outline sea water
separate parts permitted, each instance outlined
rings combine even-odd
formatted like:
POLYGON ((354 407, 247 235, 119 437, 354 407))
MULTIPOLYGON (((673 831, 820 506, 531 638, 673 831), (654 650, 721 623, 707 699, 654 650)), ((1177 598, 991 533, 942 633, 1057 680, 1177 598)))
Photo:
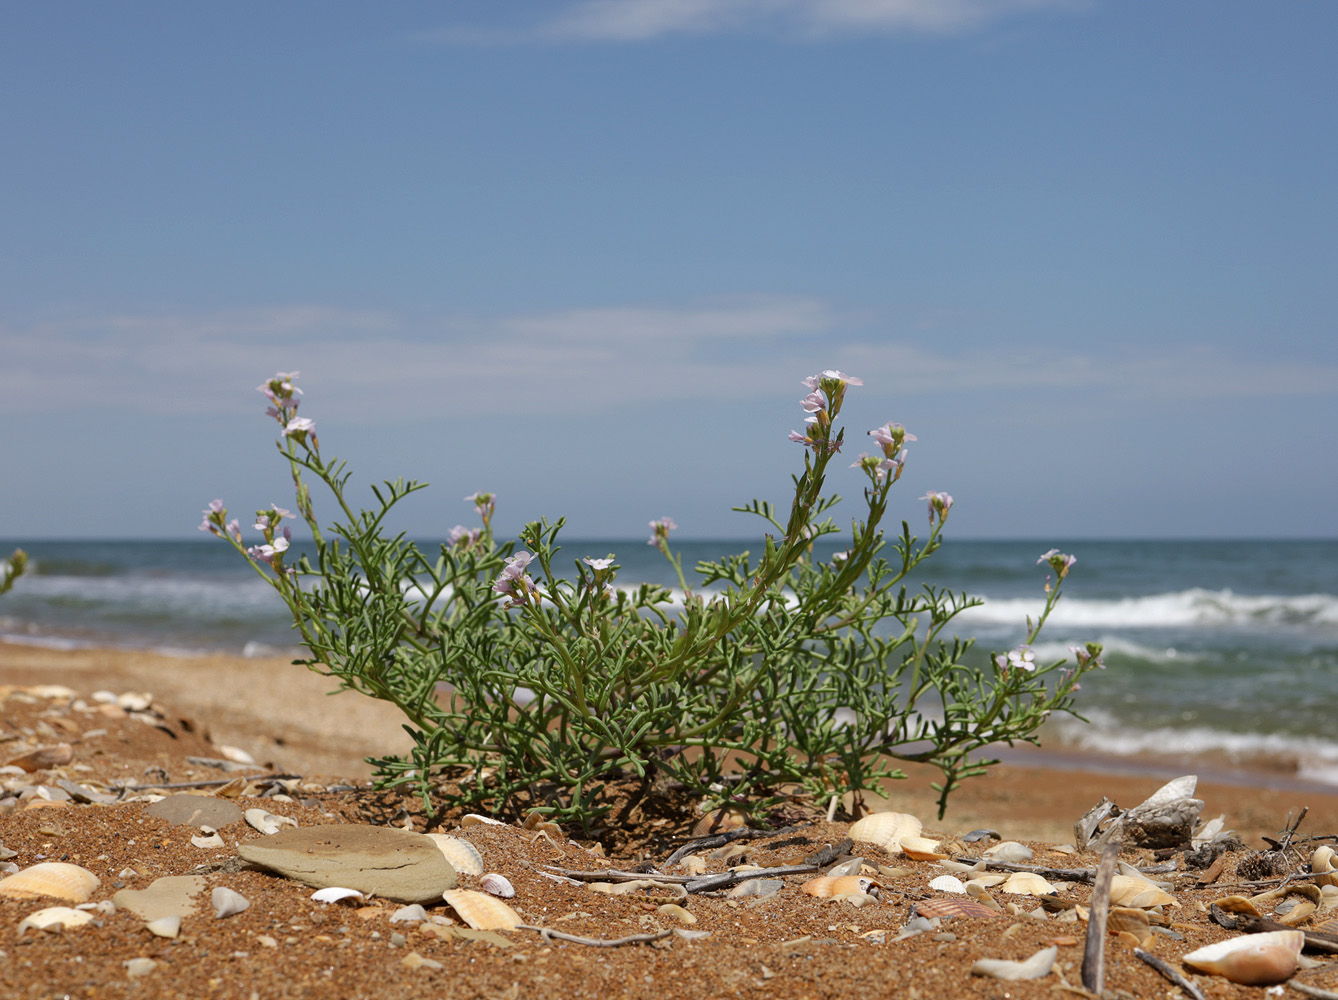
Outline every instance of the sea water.
MULTIPOLYGON (((1109 754, 1210 755, 1338 786, 1338 541, 961 541, 950 539, 908 582, 967 592, 985 602, 958 617, 956 633, 977 638, 976 665, 1024 640, 1027 618, 1041 613, 1048 566, 1036 564, 1041 553, 1055 546, 1078 557, 1061 600, 1035 647, 1040 662, 1072 657, 1067 647, 1091 640, 1104 644, 1106 669, 1086 675, 1076 705, 1088 722, 1058 717, 1043 734, 1047 746, 1071 746, 1109 754)), ((64 648, 105 645, 150 649, 182 655, 216 652, 247 656, 296 654, 299 650, 283 605, 271 588, 222 541, 206 537, 182 542, 0 540, 0 554, 21 545, 30 555, 31 569, 0 602, 0 640, 64 648)), ((644 581, 678 586, 665 557, 643 540, 565 540, 561 560, 617 555, 622 586, 644 581)), ((686 567, 758 544, 718 542, 674 542, 686 567)))

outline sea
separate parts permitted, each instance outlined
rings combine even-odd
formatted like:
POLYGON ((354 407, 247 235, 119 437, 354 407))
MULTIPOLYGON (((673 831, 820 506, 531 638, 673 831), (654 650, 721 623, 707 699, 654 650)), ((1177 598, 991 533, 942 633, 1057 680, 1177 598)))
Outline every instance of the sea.
MULTIPOLYGON (((1225 766, 1287 775, 1304 782, 1338 787, 1338 540, 1302 541, 986 541, 949 539, 907 582, 964 591, 984 602, 957 618, 957 634, 975 637, 977 663, 1022 641, 1028 617, 1040 614, 1048 570, 1037 558, 1053 547, 1077 557, 1056 610, 1034 648, 1042 663, 1071 656, 1068 647, 1094 640, 1105 645, 1105 669, 1086 675, 1076 704, 1084 720, 1059 715, 1041 733, 1045 747, 1110 757, 1209 758, 1225 766)), ((0 601, 0 641, 65 649, 106 646, 150 650, 183 657, 214 653, 251 657, 300 653, 279 598, 226 543, 205 537, 187 541, 0 541, 0 555, 22 546, 30 556, 30 569, 0 601)), ((646 581, 677 587, 674 574, 662 555, 643 540, 563 540, 565 558, 617 556, 621 586, 646 581)), ((674 542, 685 566, 749 548, 750 542, 674 542)))

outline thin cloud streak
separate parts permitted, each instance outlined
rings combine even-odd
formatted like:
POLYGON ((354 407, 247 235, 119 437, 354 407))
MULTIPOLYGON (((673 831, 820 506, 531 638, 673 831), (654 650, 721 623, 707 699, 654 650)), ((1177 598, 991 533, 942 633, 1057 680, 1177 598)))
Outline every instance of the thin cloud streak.
POLYGON ((839 37, 900 34, 956 35, 972 32, 1001 20, 1044 11, 1069 12, 1090 8, 1092 0, 579 0, 547 20, 520 28, 485 28, 455 27, 420 33, 419 40, 455 44, 574 43, 642 43, 665 37, 757 34, 812 41, 839 37))
POLYGON ((862 377, 872 391, 907 395, 991 392, 1004 399, 1044 392, 1092 394, 1120 403, 1232 397, 1255 398, 1338 391, 1338 368, 1282 358, 1243 358, 1205 345, 1140 355, 1051 354, 1016 346, 1005 351, 943 351, 922 338, 891 340, 865 316, 855 320, 813 298, 761 297, 678 308, 598 307, 498 317, 410 317, 308 306, 169 316, 118 316, 0 331, 0 353, 9 360, 0 375, 0 411, 33 415, 86 408, 179 416, 232 414, 259 405, 245 391, 276 370, 300 369, 321 417, 365 421, 448 418, 468 410, 541 416, 587 414, 667 402, 776 397, 790 388, 799 396, 798 379, 819 367, 836 367, 862 377))

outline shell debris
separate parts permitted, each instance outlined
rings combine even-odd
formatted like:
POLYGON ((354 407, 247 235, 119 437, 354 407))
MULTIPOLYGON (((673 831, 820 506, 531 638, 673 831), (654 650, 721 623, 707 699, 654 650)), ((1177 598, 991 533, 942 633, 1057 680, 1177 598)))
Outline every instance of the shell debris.
POLYGON ((513 930, 524 922, 517 912, 501 900, 485 893, 472 890, 452 889, 443 893, 443 899, 468 926, 476 930, 513 930))
POLYGON ((1297 971, 1300 953, 1305 941, 1305 934, 1297 929, 1245 935, 1212 944, 1186 954, 1181 958, 1184 964, 1196 970, 1222 976, 1232 982, 1244 985, 1269 985, 1283 982, 1297 971))
POLYGON ((87 911, 61 906, 56 906, 38 910, 28 915, 18 926, 18 933, 21 937, 27 929, 45 930, 68 929, 86 925, 94 920, 93 914, 87 911))
POLYGON ((61 862, 43 862, 24 869, 0 881, 0 896, 15 898, 51 897, 77 903, 87 902, 100 884, 100 879, 90 871, 77 865, 61 862))

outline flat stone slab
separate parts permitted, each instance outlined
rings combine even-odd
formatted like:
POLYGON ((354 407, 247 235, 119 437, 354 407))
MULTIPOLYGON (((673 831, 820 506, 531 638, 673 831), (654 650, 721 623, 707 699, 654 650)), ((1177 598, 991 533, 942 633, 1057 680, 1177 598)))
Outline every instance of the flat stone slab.
POLYGON ((228 800, 215 797, 186 794, 174 794, 149 805, 145 809, 145 814, 163 819, 175 825, 200 826, 206 825, 217 829, 242 819, 243 813, 239 806, 228 800))
POLYGON ((206 888, 206 879, 201 876, 170 876, 156 879, 147 889, 141 890, 124 889, 114 894, 112 900, 117 907, 129 911, 144 920, 151 921, 170 916, 189 916, 196 911, 197 905, 193 897, 206 888))
POLYGON ((359 890, 366 894, 402 903, 440 902, 443 892, 456 886, 459 876, 429 836, 387 827, 340 824, 286 830, 238 845, 238 854, 246 861, 318 889, 336 886, 359 890))

